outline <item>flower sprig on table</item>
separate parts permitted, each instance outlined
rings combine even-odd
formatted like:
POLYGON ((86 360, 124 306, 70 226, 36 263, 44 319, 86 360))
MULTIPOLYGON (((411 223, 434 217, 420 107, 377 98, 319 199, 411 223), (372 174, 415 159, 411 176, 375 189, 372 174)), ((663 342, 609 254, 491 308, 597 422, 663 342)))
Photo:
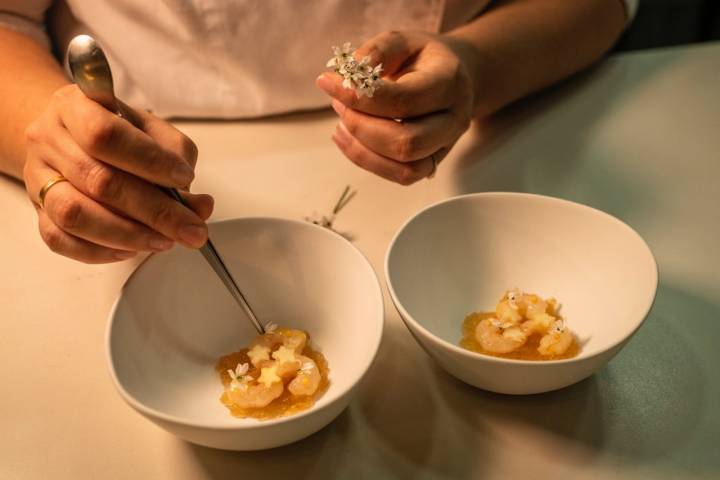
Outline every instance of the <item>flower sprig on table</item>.
POLYGON ((354 56, 356 49, 352 48, 351 43, 346 41, 341 47, 333 46, 333 57, 325 64, 329 68, 333 68, 336 73, 343 77, 343 88, 354 89, 358 97, 366 96, 372 98, 375 92, 383 83, 381 76, 383 69, 381 63, 374 67, 370 65, 370 56, 365 56, 358 61, 354 56))
POLYGON ((353 240, 350 234, 336 231, 333 226, 333 222, 335 221, 337 215, 348 203, 356 194, 357 192, 351 189, 350 185, 347 185, 332 210, 332 213, 328 215, 323 215, 319 216, 315 211, 311 216, 306 216, 305 220, 317 225, 328 229, 340 234, 349 240, 353 240))

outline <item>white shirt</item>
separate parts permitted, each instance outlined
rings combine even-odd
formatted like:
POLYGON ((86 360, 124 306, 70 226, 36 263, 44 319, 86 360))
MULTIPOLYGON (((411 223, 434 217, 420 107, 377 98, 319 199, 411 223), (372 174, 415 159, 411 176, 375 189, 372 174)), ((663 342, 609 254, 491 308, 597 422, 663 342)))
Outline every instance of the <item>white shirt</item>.
MULTIPOLYGON (((125 102, 136 107, 149 109, 162 117, 202 117, 231 118, 252 117, 328 106, 328 97, 315 87, 314 81, 332 55, 331 46, 350 41, 357 46, 379 33, 389 30, 418 29, 433 32, 448 31, 469 21, 486 9, 491 0, 166 0, 67 0, 59 2, 50 0, 0 0, 0 25, 24 32, 49 46, 43 23, 47 11, 53 5, 47 17, 57 51, 64 51, 69 40, 76 34, 86 33, 95 37, 104 49, 112 68, 116 93, 125 102)), ((637 0, 625 0, 630 19, 637 8, 637 0)))

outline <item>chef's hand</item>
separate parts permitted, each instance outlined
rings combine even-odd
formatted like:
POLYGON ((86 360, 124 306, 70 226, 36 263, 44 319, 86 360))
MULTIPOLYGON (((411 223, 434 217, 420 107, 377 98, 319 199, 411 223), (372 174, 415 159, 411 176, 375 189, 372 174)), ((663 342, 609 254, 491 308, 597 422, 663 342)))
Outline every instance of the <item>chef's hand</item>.
POLYGON ((186 189, 193 180, 198 150, 191 140, 168 123, 150 114, 122 105, 123 113, 132 123, 115 115, 88 98, 74 84, 57 89, 47 108, 26 130, 27 156, 23 174, 27 192, 37 207, 40 234, 51 250, 65 256, 88 263, 107 263, 130 258, 140 251, 162 251, 171 248, 175 242, 194 248, 202 246, 207 239, 206 220, 212 212, 213 200, 211 196, 180 193, 192 208, 186 208, 162 192, 156 185, 186 189), (43 208, 39 208, 39 193, 46 183, 60 174, 69 181, 57 183, 47 191, 43 208))
POLYGON ((386 179, 405 185, 409 185, 434 173, 437 165, 447 154, 458 139, 469 127, 474 106, 474 85, 467 66, 459 50, 444 36, 421 32, 386 32, 375 37, 360 47, 355 55, 357 59, 370 55, 372 67, 382 62, 384 72, 383 83, 371 98, 364 96, 359 98, 353 90, 343 88, 341 76, 333 72, 323 73, 316 81, 317 85, 333 98, 332 105, 340 118, 333 139, 342 152, 357 165, 386 179))

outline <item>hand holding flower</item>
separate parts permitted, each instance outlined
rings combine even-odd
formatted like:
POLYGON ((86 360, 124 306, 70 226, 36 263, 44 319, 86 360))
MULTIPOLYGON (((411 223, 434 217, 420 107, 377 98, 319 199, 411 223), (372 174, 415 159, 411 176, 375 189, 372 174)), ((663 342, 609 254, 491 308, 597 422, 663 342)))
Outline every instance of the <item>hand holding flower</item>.
POLYGON ((348 43, 335 51, 335 57, 327 64, 336 70, 322 75, 317 80, 318 86, 333 97, 332 106, 341 118, 332 139, 349 159, 363 168, 389 180, 405 185, 409 185, 434 173, 437 164, 448 152, 469 126, 473 109, 474 85, 465 62, 448 41, 441 36, 422 32, 388 32, 376 36, 357 50, 353 59, 348 43), (373 75, 384 69, 384 76, 380 85, 373 75), (352 69, 359 66, 360 78, 352 69))

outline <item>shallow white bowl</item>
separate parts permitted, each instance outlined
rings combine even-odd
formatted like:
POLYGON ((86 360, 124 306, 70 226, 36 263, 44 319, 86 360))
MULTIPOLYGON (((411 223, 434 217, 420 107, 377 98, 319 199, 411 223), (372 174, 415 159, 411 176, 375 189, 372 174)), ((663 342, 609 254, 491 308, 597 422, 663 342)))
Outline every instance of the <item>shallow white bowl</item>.
POLYGON ((588 377, 617 354, 643 322, 654 300, 657 283, 657 267, 650 249, 636 232, 613 216, 583 205, 545 196, 515 193, 479 193, 452 198, 433 205, 415 215, 398 232, 386 255, 386 274, 392 299, 407 327, 422 347, 448 372, 463 381, 483 389, 507 394, 529 394, 559 389, 588 377), (505 290, 513 287, 559 299, 568 326, 576 333, 582 346, 580 354, 573 359, 541 362, 510 360, 478 354, 459 347, 462 320, 471 312, 492 310, 505 290))
POLYGON ((376 275, 367 260, 352 244, 337 234, 305 222, 266 218, 243 218, 211 224, 210 229, 213 241, 261 321, 305 330, 310 333, 313 345, 324 353, 329 363, 331 384, 328 390, 311 409, 293 416, 267 421, 233 418, 219 400, 223 388, 214 367, 218 357, 246 346, 256 336, 254 329, 198 252, 180 248, 148 258, 128 280, 111 313, 107 337, 107 346, 111 376, 122 397, 137 411, 166 430, 190 442, 221 449, 252 450, 276 447, 304 438, 325 426, 347 407, 354 390, 372 363, 380 343, 383 325, 383 301, 376 275))

